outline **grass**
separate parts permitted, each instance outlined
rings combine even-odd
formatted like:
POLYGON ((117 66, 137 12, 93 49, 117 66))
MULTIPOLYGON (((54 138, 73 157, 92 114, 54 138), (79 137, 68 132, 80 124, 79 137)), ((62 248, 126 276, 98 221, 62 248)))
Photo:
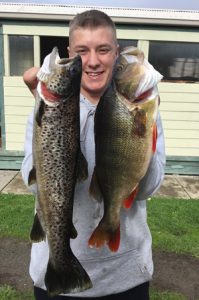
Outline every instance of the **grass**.
POLYGON ((33 221, 34 197, 30 195, 22 195, 4 194, 0 194, 0 237, 13 237, 21 239, 28 240, 29 238, 29 234, 33 221))
MULTIPOLYGON (((32 292, 30 291, 23 291, 25 292, 18 291, 7 285, 5 285, 0 287, 0 300, 34 300, 34 297, 32 292)), ((151 290, 150 293, 150 300, 186 300, 186 298, 179 294, 168 292, 167 291, 163 292, 158 292, 154 290, 151 290)))
POLYGON ((189 200, 166 198, 154 198, 148 202, 148 221, 150 229, 152 233, 153 241, 153 248, 163 250, 165 251, 179 253, 177 254, 184 253, 189 254, 199 258, 199 246, 198 242, 199 222, 199 200, 189 200))
POLYGON ((150 300, 186 300, 186 298, 184 296, 177 293, 173 293, 168 291, 160 292, 156 291, 152 289, 150 291, 150 300))
POLYGON ((3 285, 5 286, 0 286, 0 300, 34 300, 33 293, 29 291, 26 291, 22 292, 18 291, 7 285, 3 285))
MULTIPOLYGON (((199 258, 198 232, 199 232, 199 200, 189 200, 165 198, 152 198, 148 203, 148 221, 153 237, 153 248, 166 251, 179 253, 187 253, 196 257, 199 258)), ((29 239, 29 234, 33 221, 34 197, 30 195, 26 195, 0 194, 0 237, 12 237, 27 240, 29 239)), ((32 291, 18 291, 9 286, 0 286, 0 300, 34 300, 32 291)), ((159 292, 153 289, 150 289, 151 300, 185 300, 186 298, 179 294, 168 292, 170 291, 159 292)))
MULTIPOLYGON (((148 203, 148 222, 153 238, 153 248, 176 253, 186 253, 199 258, 199 246, 198 242, 199 222, 199 200, 189 200, 166 198, 152 198, 148 203)), ((29 234, 33 220, 34 198, 32 195, 26 195, 0 194, 0 237, 13 237, 26 240, 29 239, 29 234)))

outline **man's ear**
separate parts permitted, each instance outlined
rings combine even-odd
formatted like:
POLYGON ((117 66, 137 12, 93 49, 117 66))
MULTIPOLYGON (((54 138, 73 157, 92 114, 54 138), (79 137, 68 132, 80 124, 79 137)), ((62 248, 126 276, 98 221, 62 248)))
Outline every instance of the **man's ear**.
POLYGON ((71 55, 71 53, 69 45, 67 48, 69 58, 71 55))
POLYGON ((120 52, 120 48, 119 44, 117 44, 116 53, 116 57, 118 57, 120 52))

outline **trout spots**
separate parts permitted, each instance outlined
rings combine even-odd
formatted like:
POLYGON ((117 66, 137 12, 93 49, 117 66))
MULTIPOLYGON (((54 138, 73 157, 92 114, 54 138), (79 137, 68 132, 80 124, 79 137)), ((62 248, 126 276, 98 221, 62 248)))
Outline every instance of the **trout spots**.
POLYGON ((147 119, 146 112, 142 109, 137 108, 132 112, 134 115, 134 125, 132 135, 136 134, 137 136, 144 137, 146 133, 146 125, 147 119))

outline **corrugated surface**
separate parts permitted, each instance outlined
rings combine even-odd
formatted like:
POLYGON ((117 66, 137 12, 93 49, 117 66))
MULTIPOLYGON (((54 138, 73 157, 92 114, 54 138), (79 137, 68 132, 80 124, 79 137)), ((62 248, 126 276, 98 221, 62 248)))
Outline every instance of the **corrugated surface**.
POLYGON ((23 19, 23 14, 36 14, 41 17, 45 15, 61 15, 66 17, 70 15, 74 15, 83 11, 87 9, 93 8, 97 8, 105 12, 109 15, 114 18, 123 18, 160 19, 164 19, 172 21, 173 20, 181 20, 188 21, 186 20, 195 21, 199 21, 199 11, 193 10, 177 10, 155 9, 146 9, 115 7, 101 7, 93 5, 73 5, 69 5, 66 1, 67 5, 60 3, 54 4, 46 4, 43 2, 42 4, 20 3, 10 3, 0 2, 0 15, 11 13, 20 14, 23 19))

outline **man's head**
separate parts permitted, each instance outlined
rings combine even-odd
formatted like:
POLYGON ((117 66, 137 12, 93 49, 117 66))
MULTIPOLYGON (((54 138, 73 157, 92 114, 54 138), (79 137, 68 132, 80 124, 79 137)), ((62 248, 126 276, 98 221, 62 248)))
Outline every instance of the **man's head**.
POLYGON ((82 29, 86 29, 90 28, 91 29, 95 29, 99 27, 107 27, 111 29, 112 29, 113 36, 115 40, 116 45, 117 43, 116 33, 116 29, 115 25, 110 17, 103 12, 98 10, 89 10, 82 13, 76 15, 69 25, 69 46, 71 42, 73 34, 74 31, 80 28, 82 29))
POLYGON ((83 95, 93 102, 97 102, 107 86, 111 79, 113 67, 118 54, 118 48, 116 36, 116 29, 112 20, 103 12, 96 10, 89 10, 75 16, 75 18, 70 22, 69 39, 69 55, 71 56, 77 53, 81 56, 83 68, 81 86, 81 91, 83 95))

